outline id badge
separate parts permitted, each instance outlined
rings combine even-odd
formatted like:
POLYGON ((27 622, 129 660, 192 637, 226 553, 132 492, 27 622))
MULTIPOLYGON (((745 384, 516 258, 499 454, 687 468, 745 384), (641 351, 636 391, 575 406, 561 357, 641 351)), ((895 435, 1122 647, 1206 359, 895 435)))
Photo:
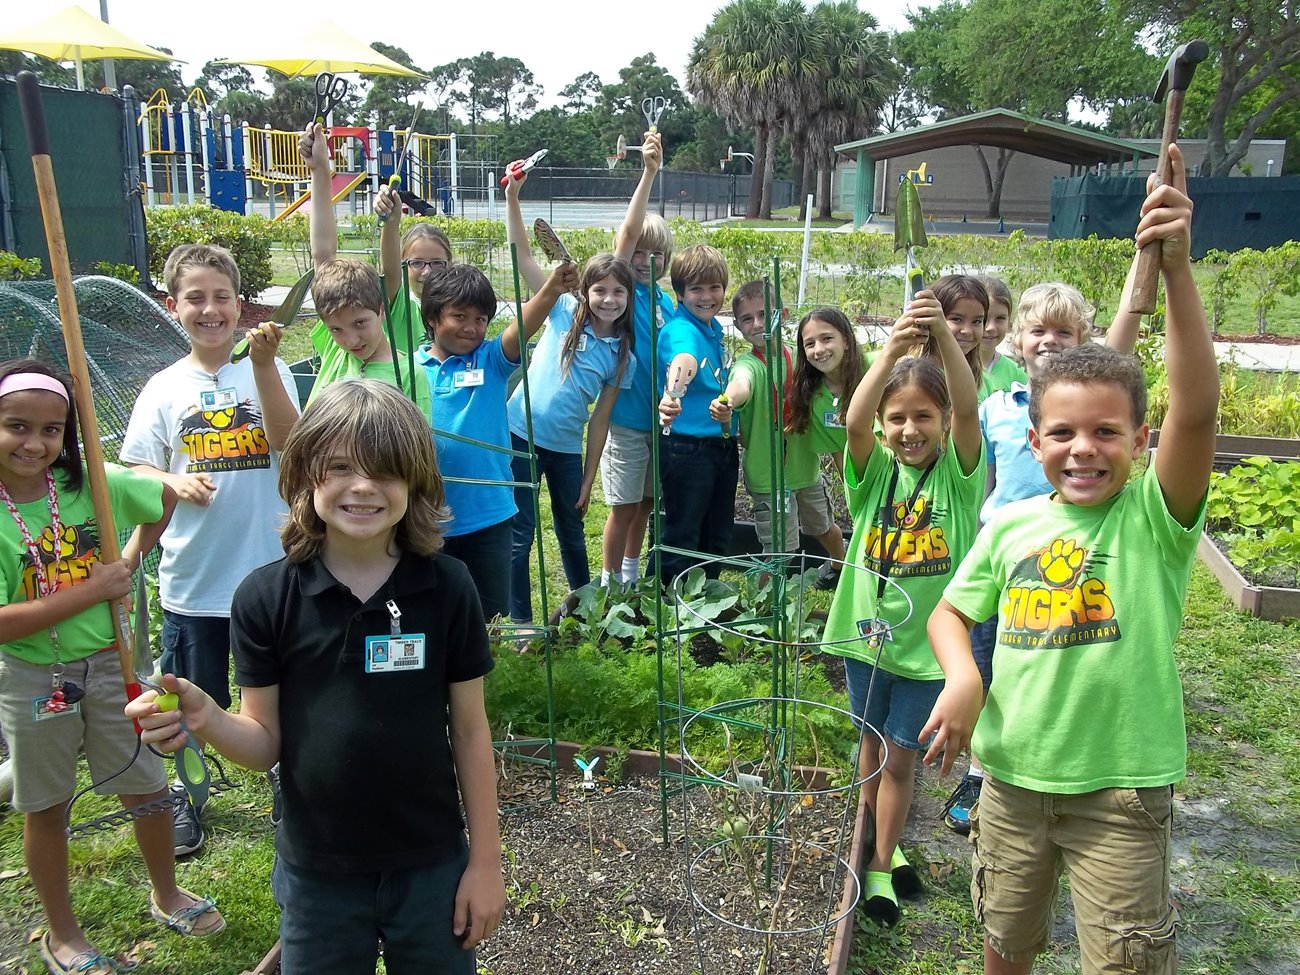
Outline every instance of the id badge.
POLYGON ((476 369, 467 369, 453 373, 453 388, 464 388, 481 386, 484 382, 484 371, 481 367, 476 369))
POLYGON ((380 636, 367 636, 365 642, 365 669, 367 673, 396 673, 406 671, 422 670, 425 666, 425 634, 400 634, 380 636))
POLYGON ((51 697, 47 695, 33 699, 32 705, 33 715, 33 721, 37 722, 69 715, 80 714, 80 701, 67 704, 65 709, 58 711, 50 711, 49 704, 51 697))
POLYGON ((879 649, 884 642, 893 642, 891 626, 885 621, 878 618, 859 620, 857 624, 860 634, 872 649, 879 649))
POLYGON ((582 333, 578 338, 576 349, 578 353, 584 352, 587 350, 588 338, 588 334, 582 333))
POLYGON ((829 410, 824 412, 823 425, 828 428, 843 428, 843 424, 839 422, 839 415, 838 410, 829 410))
POLYGON ((229 409, 235 407, 238 402, 237 391, 233 386, 211 390, 200 391, 200 404, 202 409, 206 411, 229 409))

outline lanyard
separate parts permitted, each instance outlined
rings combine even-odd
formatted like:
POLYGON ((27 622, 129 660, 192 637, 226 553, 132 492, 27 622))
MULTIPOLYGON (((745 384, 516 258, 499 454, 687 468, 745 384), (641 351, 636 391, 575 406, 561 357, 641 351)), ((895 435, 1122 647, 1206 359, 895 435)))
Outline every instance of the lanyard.
MULTIPOLYGON (((0 482, 0 498, 18 527, 33 564, 39 597, 47 597, 59 589, 58 568, 62 552, 62 530, 55 482, 50 470, 46 467, 47 503, 51 517, 51 530, 53 534, 54 561, 48 574, 42 560, 39 548, 15 503, 4 485, 0 482)), ((56 628, 52 625, 49 632, 55 656, 55 667, 59 665, 59 646, 56 628)))
MULTIPOLYGON (((877 615, 883 599, 889 573, 893 565, 901 534, 901 526, 896 526, 892 546, 888 541, 888 533, 886 529, 880 568, 876 600, 876 609, 877 615)), ((922 473, 911 495, 908 499, 905 510, 910 511, 915 504, 928 478, 940 459, 937 455, 922 473)), ((892 511, 894 504, 894 495, 900 475, 900 464, 895 457, 887 494, 887 511, 892 511)), ((885 519, 886 527, 889 519, 885 519)))

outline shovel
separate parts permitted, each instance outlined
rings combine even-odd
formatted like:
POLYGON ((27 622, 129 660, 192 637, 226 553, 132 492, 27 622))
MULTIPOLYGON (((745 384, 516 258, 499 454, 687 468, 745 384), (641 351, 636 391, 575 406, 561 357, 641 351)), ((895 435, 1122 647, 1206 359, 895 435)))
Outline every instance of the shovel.
POLYGON ((895 213, 894 238, 894 249, 906 248, 905 283, 904 306, 911 301, 924 286, 921 270, 916 262, 915 248, 927 246, 928 242, 920 199, 916 184, 905 178, 900 184, 895 213))
MULTIPOLYGON (((292 323, 301 309, 314 278, 315 269, 311 268, 295 283, 269 320, 281 329, 292 323)), ((230 360, 232 364, 239 362, 249 354, 250 342, 247 336, 234 345, 230 360)))

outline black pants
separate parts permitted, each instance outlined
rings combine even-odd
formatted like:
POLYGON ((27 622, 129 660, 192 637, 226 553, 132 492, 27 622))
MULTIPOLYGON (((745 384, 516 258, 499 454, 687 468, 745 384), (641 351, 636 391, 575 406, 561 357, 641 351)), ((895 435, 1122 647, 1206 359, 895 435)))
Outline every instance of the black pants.
MULTIPOLYGON (((728 554, 734 526, 739 457, 736 439, 716 437, 701 438, 672 434, 663 439, 660 452, 660 472, 664 517, 661 539, 663 545, 718 556, 728 554)), ((667 585, 674 576, 691 567, 699 559, 663 552, 661 563, 662 578, 667 585)), ((705 568, 708 575, 717 578, 721 565, 711 564, 705 568)), ((652 562, 647 572, 654 572, 652 562)))
POLYGON ((513 517, 494 525, 462 535, 444 538, 444 553, 463 562, 466 566, 478 592, 485 621, 490 621, 498 616, 507 616, 509 611, 512 534, 513 517))

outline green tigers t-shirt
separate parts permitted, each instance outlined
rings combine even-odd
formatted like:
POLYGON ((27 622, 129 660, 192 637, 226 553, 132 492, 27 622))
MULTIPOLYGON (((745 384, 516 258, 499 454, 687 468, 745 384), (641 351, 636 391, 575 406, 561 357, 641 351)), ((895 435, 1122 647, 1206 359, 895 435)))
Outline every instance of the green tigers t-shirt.
MULTIPOLYGON (((397 383, 397 373, 394 360, 363 363, 333 340, 326 325, 318 320, 311 330, 312 344, 321 361, 320 368, 307 401, 307 406, 330 384, 345 379, 374 379, 399 388, 410 398, 414 388, 414 402, 426 418, 431 417, 431 397, 427 377, 423 369, 403 352, 393 352, 400 368, 402 383, 397 383)), ((395 326, 395 333, 403 331, 395 326)))
POLYGON ((845 428, 839 418, 841 402, 823 382, 812 397, 810 412, 808 432, 811 447, 816 455, 829 454, 843 455, 846 445, 846 435, 845 428))
POLYGON ((982 371, 980 388, 978 392, 978 400, 981 402, 994 392, 1009 390, 1014 382, 1028 383, 1027 374, 1022 366, 1006 355, 999 354, 992 364, 982 371))
MULTIPOLYGON (((16 506, 36 544, 48 579, 53 569, 61 589, 85 582, 91 566, 101 561, 99 533, 88 481, 76 493, 66 487, 65 479, 56 471, 56 487, 62 532, 58 540, 53 537, 51 518, 46 497, 16 506)), ((161 481, 112 464, 105 464, 108 491, 116 529, 124 532, 140 524, 153 524, 163 516, 161 481)), ((10 605, 39 598, 35 567, 16 521, 5 511, 0 511, 0 605, 10 605)), ((80 660, 114 644, 116 639, 108 602, 101 602, 57 624, 61 661, 80 660)), ((3 651, 29 663, 46 667, 56 659, 47 628, 3 645, 3 651)))
POLYGON ((985 528, 944 595, 955 608, 977 622, 999 614, 993 681, 971 745, 990 775, 1016 786, 1044 792, 1078 794, 1105 788, 1152 788, 1178 782, 1185 775, 1186 741, 1181 688, 1172 650, 1204 516, 1203 505, 1192 528, 1185 528, 1169 514, 1154 466, 1105 504, 1085 507, 1052 502, 1053 494, 1020 501, 1002 508, 985 528))
POLYGON ((878 618, 891 626, 878 665, 892 674, 919 680, 942 679, 943 675, 930 647, 925 625, 955 570, 975 538, 986 475, 983 451, 970 474, 964 473, 954 450, 943 450, 911 508, 907 506, 925 469, 901 465, 892 500, 887 497, 894 467, 893 452, 876 443, 859 481, 848 458, 845 464, 846 499, 855 525, 845 562, 871 571, 845 568, 836 590, 825 630, 827 651, 875 664, 877 651, 859 636, 862 624, 878 618), (893 552, 888 584, 878 607, 879 571, 887 552, 893 552))
MULTIPOLYGON (((772 491, 772 465, 771 432, 773 428, 773 391, 769 386, 769 371, 767 365, 752 352, 739 357, 733 367, 733 374, 747 376, 751 389, 749 400, 738 410, 740 435, 744 448, 743 469, 746 488, 753 494, 766 494, 772 491)), ((792 491, 803 489, 817 483, 820 472, 817 454, 811 447, 810 436, 803 434, 784 436, 785 490, 792 491)), ((779 367, 783 380, 785 371, 784 355, 779 367)))

